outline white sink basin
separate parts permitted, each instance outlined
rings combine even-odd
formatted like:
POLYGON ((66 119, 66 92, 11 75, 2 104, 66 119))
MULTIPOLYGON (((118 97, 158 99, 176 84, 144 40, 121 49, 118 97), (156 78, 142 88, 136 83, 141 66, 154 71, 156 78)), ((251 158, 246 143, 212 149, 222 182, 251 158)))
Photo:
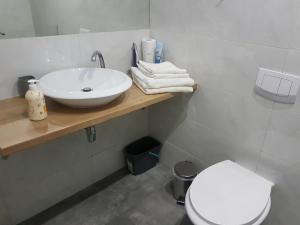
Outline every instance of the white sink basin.
POLYGON ((130 88, 132 85, 132 80, 125 74, 121 72, 109 69, 93 68, 78 68, 74 69, 70 69, 62 70, 50 73, 41 78, 39 85, 45 95, 65 105, 78 108, 86 108, 95 107, 107 104, 115 99, 130 88))

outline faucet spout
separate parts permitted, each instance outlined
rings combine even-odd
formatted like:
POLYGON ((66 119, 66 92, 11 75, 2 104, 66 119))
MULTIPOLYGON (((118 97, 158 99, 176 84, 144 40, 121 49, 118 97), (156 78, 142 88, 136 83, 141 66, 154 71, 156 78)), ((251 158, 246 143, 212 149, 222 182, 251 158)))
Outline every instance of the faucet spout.
POLYGON ((97 50, 98 51, 96 51, 92 54, 91 59, 92 62, 96 62, 97 61, 97 57, 99 58, 100 66, 101 68, 105 68, 105 63, 104 58, 101 52, 97 50))

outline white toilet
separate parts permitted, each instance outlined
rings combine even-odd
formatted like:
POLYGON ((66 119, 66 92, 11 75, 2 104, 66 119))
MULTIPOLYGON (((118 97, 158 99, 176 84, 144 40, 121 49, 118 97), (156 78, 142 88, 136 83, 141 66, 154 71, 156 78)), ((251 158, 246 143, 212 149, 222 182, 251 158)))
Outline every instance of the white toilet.
POLYGON ((197 176, 191 185, 186 195, 185 205, 188 216, 194 225, 259 225, 264 221, 270 211, 271 203, 271 190, 274 184, 251 171, 244 168, 233 162, 228 160, 223 162, 218 163, 206 169, 197 176))

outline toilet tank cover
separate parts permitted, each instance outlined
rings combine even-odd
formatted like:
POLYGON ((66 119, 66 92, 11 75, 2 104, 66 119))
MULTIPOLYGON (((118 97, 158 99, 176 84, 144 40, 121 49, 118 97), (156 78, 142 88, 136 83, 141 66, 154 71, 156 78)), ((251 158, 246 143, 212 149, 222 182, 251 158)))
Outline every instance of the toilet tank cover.
POLYGON ((192 205, 196 212, 205 220, 211 223, 221 225, 242 225, 247 224, 255 220, 265 209, 270 198, 273 183, 267 180, 253 172, 242 167, 234 162, 228 160, 214 165, 201 172, 195 179, 190 188, 190 197, 192 205))

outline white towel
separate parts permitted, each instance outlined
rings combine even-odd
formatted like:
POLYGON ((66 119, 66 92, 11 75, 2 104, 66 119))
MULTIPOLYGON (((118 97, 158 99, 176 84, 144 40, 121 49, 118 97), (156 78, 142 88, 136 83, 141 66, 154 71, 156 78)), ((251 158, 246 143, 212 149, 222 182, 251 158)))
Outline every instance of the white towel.
POLYGON ((179 74, 154 74, 150 73, 146 70, 139 64, 138 63, 138 67, 142 73, 146 76, 151 77, 149 78, 162 79, 179 78, 188 78, 191 76, 187 73, 179 74))
POLYGON ((141 83, 144 89, 145 88, 157 88, 176 87, 192 87, 195 83, 193 79, 189 78, 183 78, 163 79, 158 79, 150 78, 144 75, 138 68, 134 67, 131 68, 132 74, 132 75, 136 77, 137 80, 142 81, 141 83))
POLYGON ((134 77, 133 80, 136 85, 146 94, 149 95, 153 94, 170 93, 175 93, 180 92, 187 93, 191 93, 193 92, 193 88, 191 87, 169 87, 163 88, 151 89, 147 89, 143 88, 139 81, 134 77))
POLYGON ((173 64, 170 62, 165 62, 158 64, 148 63, 140 60, 139 63, 139 65, 145 69, 147 71, 152 74, 183 74, 187 73, 187 70, 183 69, 181 69, 177 67, 173 64))

